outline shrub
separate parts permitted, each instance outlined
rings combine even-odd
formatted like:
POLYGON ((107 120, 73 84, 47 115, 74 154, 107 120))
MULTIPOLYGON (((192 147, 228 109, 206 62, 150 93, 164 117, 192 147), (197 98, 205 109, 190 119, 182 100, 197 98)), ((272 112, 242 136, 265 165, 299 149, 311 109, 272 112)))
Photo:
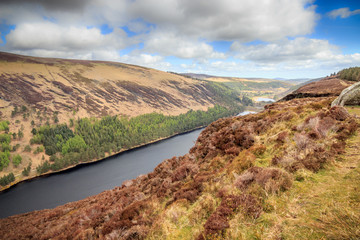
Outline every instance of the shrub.
POLYGON ((3 152, 0 152, 0 171, 4 169, 2 168, 6 168, 9 164, 10 160, 9 161, 10 153, 7 151, 3 152))
POLYGON ((310 144, 310 140, 306 135, 299 133, 295 133, 294 138, 295 143, 299 150, 303 150, 310 144))
POLYGON ((42 145, 40 146, 39 146, 35 149, 34 154, 37 154, 44 151, 44 147, 42 145))
POLYGON ((8 131, 9 129, 8 125, 10 124, 9 121, 0 121, 0 131, 8 131))
POLYGON ((31 152, 31 148, 30 145, 26 145, 24 149, 24 152, 31 152))
POLYGON ((9 173, 9 174, 4 176, 1 178, 0 179, 0 185, 5 186, 14 181, 15 181, 15 177, 13 173, 9 173))
POLYGON ((27 167, 24 168, 22 172, 22 175, 25 176, 29 176, 29 175, 31 168, 31 162, 30 162, 27 167))
POLYGON ((22 157, 18 154, 15 155, 15 157, 14 155, 12 160, 15 167, 17 167, 22 161, 22 157))
POLYGON ((284 143, 287 137, 288 137, 288 133, 287 131, 284 131, 280 132, 277 136, 276 141, 280 143, 284 143))
POLYGON ((255 182, 261 186, 265 191, 272 193, 276 193, 287 190, 292 186, 292 180, 290 174, 282 170, 275 168, 270 168, 252 167, 244 173, 238 177, 235 181, 235 186, 241 189, 246 189, 251 183, 255 182))
POLYGON ((51 166, 49 162, 47 161, 45 161, 45 162, 39 165, 36 169, 38 174, 41 174, 47 172, 51 169, 51 166))
POLYGON ((230 171, 234 170, 238 173, 240 173, 249 168, 253 166, 254 166, 254 164, 256 157, 254 154, 247 150, 243 150, 238 156, 234 158, 229 169, 230 171))

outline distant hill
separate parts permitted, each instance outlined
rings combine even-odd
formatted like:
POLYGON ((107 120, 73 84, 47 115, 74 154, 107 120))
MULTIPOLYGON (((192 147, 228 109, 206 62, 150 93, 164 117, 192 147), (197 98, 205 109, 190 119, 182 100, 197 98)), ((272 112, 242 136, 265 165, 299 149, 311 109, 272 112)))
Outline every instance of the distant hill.
POLYGON ((180 73, 180 75, 187 76, 193 78, 200 79, 204 79, 213 77, 215 76, 205 74, 189 73, 180 73))
POLYGON ((296 84, 301 84, 306 82, 312 79, 308 78, 298 78, 294 79, 278 78, 274 78, 274 80, 278 80, 282 81, 289 82, 296 84))
POLYGON ((245 96, 252 98, 259 97, 276 98, 276 96, 288 90, 289 89, 293 88, 296 82, 279 80, 274 79, 260 78, 249 78, 229 77, 215 76, 203 74, 187 73, 183 73, 179 75, 181 75, 210 82, 216 82, 221 83, 238 92, 240 95, 245 96))

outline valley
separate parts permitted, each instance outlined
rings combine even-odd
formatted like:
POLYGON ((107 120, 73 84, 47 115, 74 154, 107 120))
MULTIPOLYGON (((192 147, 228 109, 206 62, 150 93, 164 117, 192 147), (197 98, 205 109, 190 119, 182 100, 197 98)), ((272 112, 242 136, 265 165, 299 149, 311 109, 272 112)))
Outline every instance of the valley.
MULTIPOLYGON (((145 89, 138 86, 130 91, 127 83, 119 86, 129 92, 127 96, 140 105, 152 106, 155 111, 131 115, 117 113, 112 115, 99 109, 115 111, 114 98, 99 98, 95 109, 92 101, 80 100, 81 94, 64 93, 60 95, 45 83, 54 83, 49 80, 40 81, 39 85, 29 89, 35 93, 27 95, 25 88, 16 88, 16 81, 29 86, 37 81, 30 77, 19 78, 4 74, 1 96, 3 107, 0 126, 2 176, 1 183, 8 187, 19 181, 68 169, 80 164, 97 161, 120 152, 204 126, 194 145, 184 155, 171 157, 159 163, 152 172, 140 175, 101 193, 51 209, 40 210, 0 219, 0 235, 5 239, 21 239, 30 237, 37 239, 92 239, 234 239, 240 237, 246 239, 297 239, 301 236, 311 239, 326 239, 341 235, 343 239, 358 239, 359 211, 359 197, 356 190, 359 177, 358 151, 360 118, 358 106, 331 106, 334 100, 343 90, 358 80, 342 78, 340 73, 304 85, 276 102, 265 102, 291 87, 291 84, 265 79, 258 80, 208 77, 204 79, 164 72, 182 83, 184 88, 176 87, 177 93, 171 97, 150 85, 145 89), (57 98, 75 103, 80 107, 76 111, 58 104, 57 98), (245 110, 251 110, 263 106, 263 110, 254 114, 243 115, 239 113, 245 110), (186 94, 187 105, 171 100, 186 94), (157 105, 149 100, 160 96, 167 101, 157 105), (175 112, 161 112, 171 105, 179 107, 175 112), (109 104, 107 108, 99 108, 102 104, 109 104)), ((68 75, 69 86, 79 86, 90 95, 99 91, 100 82, 74 80, 68 75)), ((117 80, 109 80, 112 87, 117 80)), ((345 69, 341 73, 349 71, 354 69, 345 69)), ((354 100, 358 101, 355 90, 354 100)))
POLYGON ((292 84, 269 80, 221 80, 217 78, 200 79, 173 73, 169 73, 133 65, 109 62, 40 58, 4 53, 0 54, 0 75, 1 79, 0 94, 0 119, 5 127, 0 134, 7 140, 3 140, 1 169, 0 174, 1 184, 0 188, 3 190, 21 181, 44 174, 63 170, 81 163, 97 161, 120 152, 207 125, 219 118, 237 114, 247 108, 258 111, 264 104, 254 104, 251 98, 255 96, 263 96, 263 92, 256 93, 258 87, 266 88, 273 83, 274 87, 267 90, 272 96, 290 87, 292 84), (242 87, 246 81, 246 88, 242 87))

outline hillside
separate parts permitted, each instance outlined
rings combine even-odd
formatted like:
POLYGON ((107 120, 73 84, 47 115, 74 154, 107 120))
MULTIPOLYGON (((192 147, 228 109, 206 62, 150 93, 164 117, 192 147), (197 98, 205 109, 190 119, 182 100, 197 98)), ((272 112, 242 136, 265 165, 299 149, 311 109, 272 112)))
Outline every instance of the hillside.
POLYGON ((357 150, 360 142, 358 127, 360 111, 358 107, 347 108, 330 107, 333 97, 315 97, 296 99, 271 104, 261 113, 221 119, 209 125, 200 135, 193 148, 186 155, 169 159, 158 165, 153 172, 125 182, 122 186, 85 199, 49 210, 37 211, 0 220, 0 235, 5 239, 66 239, 219 239, 358 239, 360 235, 358 227, 360 223, 360 197, 358 189, 360 176, 360 168, 357 150))
POLYGON ((120 114, 122 115, 135 116, 146 113, 159 112, 169 115, 176 115, 186 112, 191 109, 196 110, 204 110, 217 103, 214 97, 214 93, 203 82, 173 74, 138 66, 119 63, 95 61, 73 60, 39 58, 23 56, 6 53, 0 53, 0 74, 1 80, 0 93, 2 113, 3 117, 10 117, 12 109, 7 106, 20 106, 24 105, 44 111, 53 112, 59 111, 59 120, 70 114, 74 117, 89 117, 120 114))
POLYGON ((238 92, 241 96, 245 96, 251 98, 255 101, 255 97, 259 97, 274 98, 278 95, 283 93, 295 86, 296 82, 275 80, 276 79, 258 78, 246 78, 230 77, 214 76, 202 74, 184 73, 180 74, 191 78, 204 80, 204 81, 221 83, 238 92))
POLYGON ((349 86, 353 84, 353 82, 340 78, 339 75, 334 75, 336 76, 332 76, 320 79, 320 80, 316 79, 307 84, 300 87, 294 91, 290 93, 281 99, 282 100, 287 101, 285 100, 290 100, 295 98, 318 97, 328 97, 333 96, 331 97, 338 96, 341 92, 342 90, 349 86))
POLYGON ((276 95, 274 99, 275 99, 279 100, 288 95, 292 93, 302 87, 313 82, 316 82, 322 79, 323 78, 318 78, 314 79, 311 79, 304 82, 300 82, 293 86, 288 89, 288 90, 281 93, 277 95, 276 95))
POLYGON ((0 167, 0 189, 16 182, 50 171, 57 171, 79 163, 98 160, 115 153, 205 125, 221 117, 237 114, 243 107, 239 94, 226 86, 219 83, 202 81, 174 74, 138 66, 111 62, 56 59, 32 57, 0 52, 0 167), (144 127, 145 122, 153 124, 144 127), (81 122, 83 127, 79 128, 81 122))

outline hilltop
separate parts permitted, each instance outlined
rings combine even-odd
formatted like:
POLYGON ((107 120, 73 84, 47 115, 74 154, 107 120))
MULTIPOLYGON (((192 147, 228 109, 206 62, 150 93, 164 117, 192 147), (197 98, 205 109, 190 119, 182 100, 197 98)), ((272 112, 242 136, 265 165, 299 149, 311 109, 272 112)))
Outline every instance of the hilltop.
POLYGON ((119 187, 88 198, 49 210, 44 210, 10 217, 0 221, 0 234, 7 239, 33 238, 38 239, 61 239, 65 238, 80 239, 98 238, 105 239, 261 239, 356 239, 360 237, 358 229, 360 222, 360 197, 358 189, 360 176, 360 167, 358 159, 359 135, 359 107, 330 107, 334 97, 312 97, 296 98, 267 105, 265 110, 258 114, 220 119, 212 123, 201 133, 194 146, 187 155, 166 160, 157 166, 153 172, 125 182, 119 187))
POLYGON ((290 100, 295 98, 318 97, 334 97, 339 95, 343 89, 353 84, 353 82, 342 78, 338 75, 328 77, 319 79, 314 79, 304 85, 300 85, 296 90, 283 97, 282 100, 290 100))

